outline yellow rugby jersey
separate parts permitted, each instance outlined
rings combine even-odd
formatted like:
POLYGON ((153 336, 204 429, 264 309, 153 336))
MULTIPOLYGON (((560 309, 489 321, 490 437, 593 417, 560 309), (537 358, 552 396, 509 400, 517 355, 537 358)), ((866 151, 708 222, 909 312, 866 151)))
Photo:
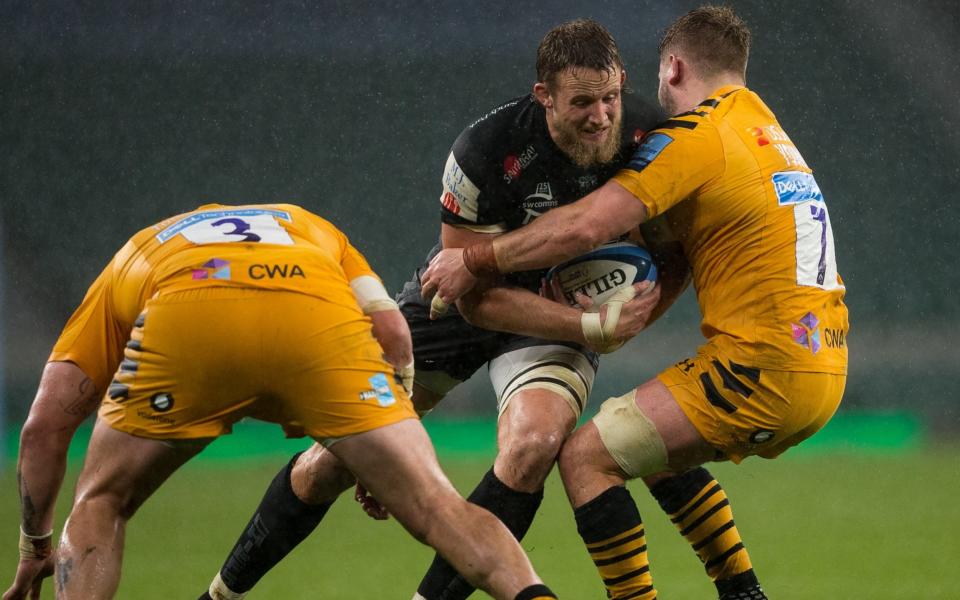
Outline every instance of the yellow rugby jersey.
POLYGON ((810 168, 770 111, 756 94, 741 86, 725 86, 690 112, 673 117, 648 134, 626 168, 613 178, 644 203, 651 218, 664 212, 682 243, 691 266, 702 317, 701 333, 734 361, 761 368, 846 374, 848 317, 843 300, 845 289, 837 272, 833 236, 826 204, 810 168))
POLYGON ((208 287, 228 287, 294 291, 320 298, 345 309, 339 315, 354 313, 358 320, 365 319, 348 282, 362 275, 376 276, 363 256, 350 244, 345 235, 329 222, 297 206, 286 204, 231 206, 211 204, 165 220, 138 232, 120 250, 90 288, 83 303, 67 324, 48 360, 77 362, 99 386, 109 378, 120 359, 131 328, 148 300, 156 294, 208 287), (111 358, 110 365, 91 364, 92 358, 105 354, 111 358), (93 326, 98 332, 84 331, 93 326))

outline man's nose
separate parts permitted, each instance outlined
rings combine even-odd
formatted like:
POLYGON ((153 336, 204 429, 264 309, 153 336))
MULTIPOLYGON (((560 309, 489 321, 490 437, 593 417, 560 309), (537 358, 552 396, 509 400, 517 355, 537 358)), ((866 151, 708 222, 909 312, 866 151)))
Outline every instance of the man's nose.
POLYGON ((601 102, 597 102, 592 104, 589 111, 589 119, 592 124, 603 125, 608 121, 608 116, 603 103, 601 102))

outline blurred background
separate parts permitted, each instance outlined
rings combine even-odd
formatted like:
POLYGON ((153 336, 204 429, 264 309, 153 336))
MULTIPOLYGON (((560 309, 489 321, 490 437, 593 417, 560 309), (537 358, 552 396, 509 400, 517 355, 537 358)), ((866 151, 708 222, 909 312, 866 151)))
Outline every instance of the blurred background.
MULTIPOLYGON (((361 248, 392 291, 399 289, 437 238, 441 172, 451 143, 464 127, 501 102, 531 89, 537 43, 549 28, 568 19, 591 16, 608 27, 619 42, 634 93, 655 102, 658 40, 663 27, 698 3, 682 1, 317 1, 35 2, 3 0, 0 10, 0 520, 11 533, 18 509, 13 465, 20 430, 49 350, 88 286, 123 242, 142 227, 204 203, 297 203, 335 222, 361 248)), ((766 101, 814 170, 829 205, 851 318, 849 380, 841 411, 824 430, 778 461, 718 466, 765 584, 780 598, 953 598, 960 515, 959 303, 960 271, 954 266, 960 222, 953 205, 960 182, 960 9, 955 1, 850 0, 807 2, 731 1, 755 35, 747 82, 766 101)), ((285 454, 307 442, 284 442, 278 428, 249 427, 217 442, 149 502, 132 530, 120 598, 194 597, 209 579, 285 454), (168 546, 191 549, 187 561, 168 546)), ((396 525, 355 529, 364 518, 346 501, 324 534, 267 582, 260 597, 376 597, 384 580, 411 591, 431 553, 410 543, 396 525), (390 547, 377 578, 366 574, 367 560, 317 578, 301 577, 327 558, 340 565, 343 551, 364 553, 390 547)), ((494 452, 495 401, 484 369, 457 390, 425 421, 448 469, 463 493, 473 488, 494 452)), ((589 413, 699 346, 697 305, 690 290, 667 316, 618 352, 603 358, 589 413)), ((600 597, 599 584, 581 548, 555 477, 541 516, 525 545, 544 577, 570 598, 600 597)), ((712 595, 692 555, 662 516, 650 523, 660 590, 679 599, 712 595)), ((0 547, 0 585, 13 573, 13 538, 0 547)), ((641 486, 633 490, 644 514, 659 514, 641 486)), ((86 434, 82 430, 72 456, 82 456, 86 434)), ((62 496, 68 496, 77 463, 73 462, 62 496)), ((61 497, 58 524, 70 503, 61 497)))
MULTIPOLYGON (((149 3, 107 2, 0 2, 0 123, 2 186, 0 193, 0 400, 8 445, 28 409, 46 354, 89 284, 123 242, 141 227, 203 203, 295 202, 337 223, 366 254, 392 291, 400 288, 438 236, 440 176, 450 144, 462 129, 493 106, 532 87, 536 46, 549 27, 578 16, 595 17, 611 30, 621 46, 633 92, 655 102, 658 34, 695 2, 309 2, 228 3, 211 1, 149 3)), ((851 317, 850 377, 842 411, 905 411, 939 433, 953 434, 958 422, 955 393, 960 387, 960 306, 950 293, 960 288, 960 273, 953 265, 960 223, 952 204, 960 179, 960 112, 955 108, 960 70, 960 11, 954 2, 732 2, 755 34, 747 84, 765 99, 811 165, 829 203, 851 317)), ((700 340, 694 295, 689 291, 673 313, 603 363, 593 406, 693 351, 700 340)), ((435 416, 494 414, 486 373, 455 395, 435 416)))

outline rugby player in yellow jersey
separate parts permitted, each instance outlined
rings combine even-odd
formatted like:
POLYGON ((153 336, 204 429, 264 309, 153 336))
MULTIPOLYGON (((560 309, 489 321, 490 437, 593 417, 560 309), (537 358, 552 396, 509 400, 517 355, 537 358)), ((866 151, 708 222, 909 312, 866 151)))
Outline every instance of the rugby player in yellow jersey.
MULTIPOLYGON (((119 583, 126 521, 170 474, 245 416, 280 424, 289 436, 311 436, 328 450, 316 460, 341 461, 415 537, 433 546, 474 582, 498 598, 524 600, 556 597, 539 581, 522 549, 498 519, 460 497, 440 469, 427 434, 417 418, 404 384, 412 384, 412 345, 407 324, 366 260, 331 223, 298 207, 279 205, 206 206, 139 231, 115 256, 90 289, 54 347, 22 434, 18 470, 22 512, 19 564, 15 582, 2 599, 39 598, 41 581, 55 567, 57 598, 87 600, 113 597, 119 583), (66 449, 79 423, 99 405, 99 413, 76 490, 74 503, 55 554, 51 545, 54 502, 64 474, 66 449)), ((328 469, 336 477, 345 477, 343 469, 328 469)))
MULTIPOLYGON (((552 210, 529 226, 465 249, 443 250, 422 278, 424 294, 438 293, 446 304, 455 301, 482 276, 549 265, 580 254, 650 218, 664 213, 682 243, 691 268, 703 319, 701 329, 707 341, 697 352, 621 397, 606 400, 598 415, 569 438, 560 454, 560 472, 582 536, 612 598, 655 599, 641 518, 623 482, 667 470, 686 472, 714 459, 740 461, 751 454, 771 459, 813 434, 829 420, 840 402, 846 379, 848 321, 843 284, 837 272, 832 231, 824 199, 807 163, 761 99, 744 85, 750 34, 745 24, 728 8, 704 6, 678 19, 666 32, 660 44, 659 100, 673 117, 647 135, 629 165, 604 186, 573 204, 552 210)), ((727 536, 737 536, 724 493, 708 476, 697 484, 678 489, 661 503, 695 547, 738 552, 727 536)), ((758 583, 736 578, 718 590, 721 598, 766 598, 758 583)))

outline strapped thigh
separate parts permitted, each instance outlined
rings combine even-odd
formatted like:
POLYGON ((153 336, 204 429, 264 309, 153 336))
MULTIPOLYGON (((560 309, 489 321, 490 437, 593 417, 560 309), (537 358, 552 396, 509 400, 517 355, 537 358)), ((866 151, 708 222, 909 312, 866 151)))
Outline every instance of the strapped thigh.
POLYGON ((632 478, 645 476, 666 470, 668 460, 666 448, 662 438, 654 425, 639 408, 635 400, 635 389, 622 396, 610 398, 602 404, 600 410, 593 420, 604 446, 623 471, 632 478))

